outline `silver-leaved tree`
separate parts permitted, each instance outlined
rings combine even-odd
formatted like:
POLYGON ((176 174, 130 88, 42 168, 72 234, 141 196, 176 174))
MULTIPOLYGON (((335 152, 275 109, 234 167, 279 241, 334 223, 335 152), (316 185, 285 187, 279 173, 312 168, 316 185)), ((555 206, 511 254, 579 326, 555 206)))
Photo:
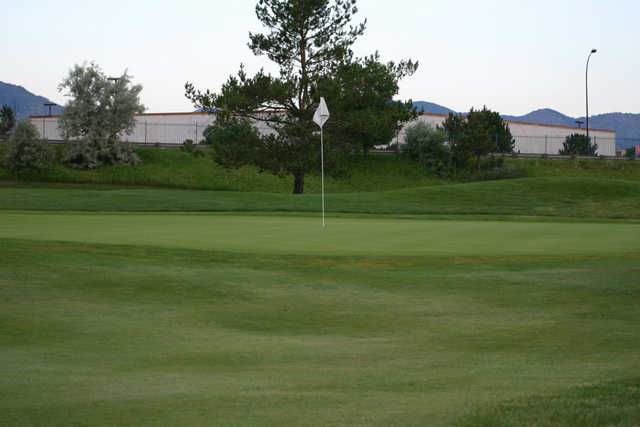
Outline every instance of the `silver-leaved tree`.
POLYGON ((136 164, 140 161, 130 145, 122 142, 119 136, 131 133, 135 126, 135 114, 143 112, 145 108, 139 100, 142 85, 132 85, 130 76, 125 71, 120 77, 108 78, 95 63, 75 65, 59 86, 59 91, 70 97, 59 120, 59 127, 67 143, 64 154, 64 161, 72 166, 82 168, 93 168, 108 164, 136 164))

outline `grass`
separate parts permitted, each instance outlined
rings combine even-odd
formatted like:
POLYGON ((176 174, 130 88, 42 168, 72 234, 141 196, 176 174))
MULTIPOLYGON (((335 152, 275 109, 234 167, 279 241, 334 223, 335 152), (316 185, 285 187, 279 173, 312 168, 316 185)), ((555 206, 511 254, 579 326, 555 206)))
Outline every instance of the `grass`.
MULTIPOLYGON (((370 249, 352 222, 331 235, 345 240, 308 241, 305 253, 292 256, 287 244, 297 251, 314 233, 303 234, 295 222, 287 228, 288 218, 269 217, 237 218, 242 240, 234 243, 230 227, 234 217, 174 215, 171 227, 162 215, 145 215, 160 227, 139 228, 138 215, 94 216, 94 227, 83 220, 93 215, 67 214, 68 228, 53 214, 50 230, 37 225, 51 214, 26 214, 10 225, 3 214, 0 237, 0 424, 11 425, 449 425, 480 415, 507 402, 531 402, 506 420, 526 419, 538 396, 556 396, 583 384, 602 384, 603 399, 590 398, 589 413, 617 409, 607 399, 613 386, 626 412, 617 425, 634 425, 639 410, 634 395, 624 393, 639 368, 640 330, 637 317, 640 269, 637 225, 602 224, 614 234, 596 252, 601 235, 577 229, 564 235, 565 247, 553 239, 536 239, 536 249, 523 250, 514 239, 498 235, 491 245, 474 245, 459 253, 441 252, 439 239, 428 237, 437 230, 462 242, 465 222, 404 221, 420 230, 416 239, 389 231, 390 245, 385 252, 383 239, 370 249), (211 218, 200 230, 215 227, 199 242, 180 232, 194 218, 211 218), (103 243, 121 241, 126 217, 134 245, 103 243), (634 238, 622 246, 618 226, 634 238), (268 244, 259 237, 271 232, 280 236, 268 244), (165 231, 174 234, 173 244, 161 236, 165 231), (354 247, 341 247, 351 237, 354 247), (407 243, 405 253, 395 253, 407 243)), ((559 412, 577 407, 571 402, 554 401, 559 412)), ((365 223, 373 230, 380 225, 373 219, 365 223)), ((538 233, 554 224, 539 224, 538 233)), ((497 231, 504 224, 489 224, 497 231)), ((528 224, 519 224, 524 234, 528 224)))
POLYGON ((415 257, 426 256, 469 257, 596 255, 640 253, 640 224, 614 223, 555 223, 476 221, 420 221, 404 219, 364 218, 332 218, 326 230, 319 226, 319 218, 287 216, 193 215, 175 214, 21 213, 2 212, 0 216, 0 236, 18 239, 38 239, 99 244, 121 244, 190 249, 224 251, 242 254, 273 255, 383 257, 391 255, 415 257))
MULTIPOLYGON (((329 214, 344 213, 410 215, 516 216, 590 218, 617 218, 640 219, 640 182, 600 178, 540 177, 461 184, 448 184, 383 192, 327 193, 326 204, 329 214)), ((259 212, 318 212, 321 202, 318 194, 295 195, 251 192, 215 192, 207 191, 56 184, 36 184, 0 181, 0 209, 64 211, 148 211, 259 212)))
POLYGON ((65 183, 17 182, 0 177, 0 425, 402 425, 635 426, 640 416, 638 371, 640 367, 640 214, 640 182, 635 165, 595 161, 588 163, 514 159, 528 178, 472 183, 448 183, 402 167, 404 160, 392 158, 363 159, 351 180, 334 181, 326 203, 330 213, 327 229, 320 228, 318 194, 288 195, 289 179, 256 174, 254 170, 224 171, 178 151, 148 150, 146 164, 137 168, 109 168, 88 172, 59 169, 32 179, 69 181, 65 183), (181 190, 156 186, 196 188, 198 184, 232 191, 181 190))
MULTIPOLYGON (((135 185, 222 191, 247 191, 258 192, 291 193, 293 186, 293 177, 289 175, 279 177, 268 173, 259 173, 256 167, 245 167, 229 170, 217 165, 210 156, 196 157, 188 153, 173 149, 141 148, 139 153, 143 161, 142 165, 106 167, 95 170, 76 170, 56 164, 51 170, 21 178, 25 180, 40 182, 90 183, 117 185, 135 185)), ((355 156, 350 159, 348 168, 351 174, 348 178, 338 178, 326 177, 326 189, 335 192, 374 191, 433 185, 444 181, 433 177, 407 159, 394 156, 379 156, 366 158, 355 156)), ((305 193, 320 193, 321 178, 319 174, 307 174, 305 181, 305 193)), ((0 170, 0 180, 12 179, 8 172, 0 170)))
MULTIPOLYGON (((89 171, 71 169, 55 164, 50 171, 22 177, 24 181, 39 182, 92 183, 96 184, 148 186, 223 191, 290 193, 293 185, 293 176, 274 176, 269 173, 259 173, 255 167, 245 167, 234 170, 227 170, 217 165, 210 156, 199 157, 174 149, 141 148, 139 152, 144 163, 137 166, 106 167, 89 171)), ((326 187, 330 193, 346 193, 396 190, 445 184, 451 182, 434 176, 406 158, 389 155, 371 155, 365 158, 356 154, 348 162, 346 169, 350 171, 350 177, 334 178, 327 176, 326 187)), ((640 182, 640 162, 608 160, 582 160, 518 159, 506 158, 511 177, 565 177, 610 179, 640 182)), ((309 194, 320 193, 321 180, 318 173, 311 173, 305 177, 305 192, 309 194)), ((0 180, 16 179, 0 168, 0 180)), ((471 174, 470 180, 476 175, 471 174)))
POLYGON ((577 425, 586 426, 635 425, 640 417, 640 378, 634 377, 627 379, 574 387, 553 394, 528 397, 514 400, 489 408, 484 408, 460 421, 459 426, 479 427, 484 426, 573 426, 577 425))

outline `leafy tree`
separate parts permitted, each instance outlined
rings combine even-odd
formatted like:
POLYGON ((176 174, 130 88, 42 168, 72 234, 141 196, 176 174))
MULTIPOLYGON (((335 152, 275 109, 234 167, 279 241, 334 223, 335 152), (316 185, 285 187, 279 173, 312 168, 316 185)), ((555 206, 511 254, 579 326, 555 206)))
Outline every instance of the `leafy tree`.
POLYGON ((4 137, 8 135, 14 127, 16 123, 15 115, 12 109, 8 105, 3 105, 0 111, 0 137, 4 137))
POLYGON ((260 159, 258 155, 261 143, 261 139, 256 129, 248 120, 231 117, 225 117, 224 115, 219 118, 211 125, 206 128, 203 134, 205 137, 205 143, 212 145, 212 154, 215 162, 227 168, 238 168, 249 163, 255 164, 259 163, 260 159))
POLYGON ((428 169, 446 176, 451 153, 445 144, 447 140, 447 134, 443 129, 434 127, 428 123, 418 122, 407 127, 405 131, 405 142, 404 151, 410 158, 418 162, 428 169))
POLYGON ((465 166, 471 158, 476 158, 476 168, 480 169, 482 157, 495 152, 509 153, 513 151, 514 141, 508 126, 499 114, 484 107, 481 111, 472 108, 466 116, 456 116, 451 113, 442 126, 448 135, 451 149, 458 166, 465 166))
POLYGON ((67 143, 65 159, 76 167, 87 168, 98 167, 107 164, 136 164, 139 160, 129 144, 122 143, 119 139, 120 134, 131 134, 135 126, 135 114, 143 112, 144 108, 139 99, 139 94, 142 89, 140 85, 131 86, 130 76, 125 71, 119 78, 108 78, 95 63, 75 66, 59 86, 60 91, 66 90, 66 96, 71 97, 59 119, 59 125, 65 139, 80 139, 72 144, 67 143))
POLYGON ((35 126, 29 119, 18 121, 14 134, 9 138, 7 156, 7 168, 11 171, 19 174, 24 173, 33 173, 47 168, 52 157, 52 151, 46 140, 41 140, 38 131, 35 126))
POLYGON ((624 158, 631 160, 635 159, 636 155, 636 147, 630 147, 625 150, 624 158))
POLYGON ((340 64, 331 74, 320 81, 316 93, 322 93, 331 106, 331 125, 326 132, 335 139, 342 141, 355 150, 362 150, 365 155, 376 145, 388 144, 403 124, 417 117, 417 112, 411 101, 404 102, 391 100, 399 91, 398 83, 401 79, 413 74, 419 65, 411 61, 381 63, 377 53, 367 57, 340 64))
MULTIPOLYGON (((336 81, 330 82, 336 71, 352 63, 353 55, 351 47, 358 37, 363 34, 366 22, 353 26, 348 24, 357 12, 356 0, 259 0, 255 9, 257 17, 268 30, 263 34, 249 34, 249 46, 255 55, 265 55, 279 66, 280 72, 278 78, 261 70, 252 77, 247 76, 242 65, 237 75, 229 77, 218 93, 197 91, 191 83, 185 84, 186 94, 196 107, 207 110, 216 109, 218 119, 222 119, 223 126, 232 124, 225 116, 231 115, 248 120, 265 122, 273 128, 273 134, 262 136, 262 143, 259 147, 260 157, 250 156, 245 162, 256 164, 262 169, 276 174, 291 173, 294 177, 293 193, 302 193, 304 189, 304 178, 306 173, 320 167, 320 144, 317 126, 312 121, 314 111, 321 95, 326 97, 332 114, 331 122, 340 117, 337 100, 326 95, 319 90, 319 85, 335 88, 343 87, 336 81)), ((325 142, 325 159, 330 162, 344 152, 343 141, 328 137, 325 142)), ((355 114, 350 118, 364 122, 367 113, 362 109, 359 116, 355 114)), ((374 131, 370 130, 365 133, 370 136, 374 131)), ((327 128, 332 128, 332 123, 327 123, 327 128)), ((350 133, 343 130, 343 136, 350 133)), ((335 94, 341 93, 337 88, 335 94)))
POLYGON ((565 155, 576 155, 595 156, 598 147, 596 143, 591 143, 591 138, 585 135, 576 133, 570 135, 566 137, 565 142, 563 142, 563 147, 558 154, 565 155))

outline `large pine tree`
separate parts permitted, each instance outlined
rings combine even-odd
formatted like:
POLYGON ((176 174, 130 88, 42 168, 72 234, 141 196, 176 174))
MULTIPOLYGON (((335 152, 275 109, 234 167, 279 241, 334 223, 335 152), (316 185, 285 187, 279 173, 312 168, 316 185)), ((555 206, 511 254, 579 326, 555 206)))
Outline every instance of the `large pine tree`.
MULTIPOLYGON (((243 147, 246 163, 256 165, 275 174, 291 173, 294 177, 293 193, 303 193, 305 173, 320 167, 320 142, 312 118, 320 96, 328 96, 318 90, 321 83, 331 79, 341 70, 353 70, 353 54, 351 47, 365 29, 366 21, 355 25, 349 24, 357 11, 356 0, 259 0, 255 8, 256 16, 266 29, 264 33, 250 34, 248 46, 254 54, 267 57, 279 66, 279 76, 273 76, 262 71, 250 77, 241 65, 240 71, 225 82, 219 92, 199 91, 190 83, 185 84, 186 94, 196 107, 209 111, 215 110, 217 114, 216 126, 237 126, 239 120, 267 122, 275 133, 262 137, 261 143, 252 150, 243 147)), ((389 64, 383 71, 397 74, 394 83, 403 76, 413 73, 418 64, 409 63, 389 64)), ((342 140, 333 139, 325 142, 325 158, 330 162, 341 152, 338 145, 342 140)), ((397 91, 397 84, 385 95, 387 103, 397 91)), ((230 164, 237 166, 237 155, 230 164)), ((349 149, 349 144, 342 144, 342 148, 349 149)), ((342 90, 337 96, 346 96, 342 90)), ((218 159, 223 165, 225 159, 218 159)))

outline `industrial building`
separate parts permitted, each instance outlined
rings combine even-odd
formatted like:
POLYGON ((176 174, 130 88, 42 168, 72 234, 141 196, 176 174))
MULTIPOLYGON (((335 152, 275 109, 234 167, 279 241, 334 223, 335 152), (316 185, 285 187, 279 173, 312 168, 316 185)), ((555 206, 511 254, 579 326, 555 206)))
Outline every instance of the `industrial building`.
MULTIPOLYGON (((135 115, 136 125, 131 135, 122 135, 121 139, 136 143, 157 144, 174 144, 179 145, 188 139, 198 142, 202 140, 204 130, 217 119, 215 113, 187 112, 183 113, 155 113, 139 114, 135 115)), ((566 137, 574 133, 585 134, 587 130, 583 128, 511 121, 506 121, 515 140, 515 151, 524 154, 557 154, 561 150, 566 137)), ((598 147, 597 154, 612 157, 616 155, 615 141, 616 135, 615 131, 596 129, 590 129, 590 135, 598 147)), ((31 120, 38 129, 41 137, 54 141, 62 139, 58 126, 58 116, 31 116, 31 120)), ((436 126, 443 123, 448 115, 421 113, 413 123, 420 121, 436 126)), ((268 133, 272 130, 261 121, 254 124, 261 133, 268 133)), ((404 127, 391 142, 404 143, 404 127)))

